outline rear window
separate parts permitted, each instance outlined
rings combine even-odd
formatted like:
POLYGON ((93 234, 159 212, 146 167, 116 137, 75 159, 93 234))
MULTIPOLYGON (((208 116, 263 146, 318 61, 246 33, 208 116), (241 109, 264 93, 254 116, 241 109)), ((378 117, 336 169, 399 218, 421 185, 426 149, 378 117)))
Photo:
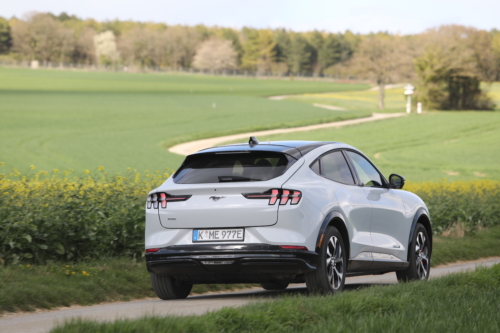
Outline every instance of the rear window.
POLYGON ((253 152, 226 152, 199 154, 189 156, 174 175, 174 182, 181 184, 216 183, 231 182, 241 182, 264 181, 272 179, 280 176, 292 165, 296 162, 296 159, 287 154, 275 152, 251 151, 253 152))

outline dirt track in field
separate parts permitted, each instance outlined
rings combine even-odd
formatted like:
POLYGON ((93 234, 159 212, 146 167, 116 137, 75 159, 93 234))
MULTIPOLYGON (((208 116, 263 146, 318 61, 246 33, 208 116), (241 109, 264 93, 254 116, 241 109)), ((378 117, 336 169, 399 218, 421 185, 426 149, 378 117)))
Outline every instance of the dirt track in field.
POLYGON ((199 140, 188 142, 176 145, 168 149, 170 152, 185 156, 206 148, 216 146, 222 143, 243 139, 247 142, 250 136, 264 136, 288 133, 309 131, 328 128, 338 128, 346 126, 387 119, 405 116, 407 113, 374 113, 369 117, 361 118, 314 125, 305 126, 293 128, 278 129, 262 131, 243 133, 199 140))

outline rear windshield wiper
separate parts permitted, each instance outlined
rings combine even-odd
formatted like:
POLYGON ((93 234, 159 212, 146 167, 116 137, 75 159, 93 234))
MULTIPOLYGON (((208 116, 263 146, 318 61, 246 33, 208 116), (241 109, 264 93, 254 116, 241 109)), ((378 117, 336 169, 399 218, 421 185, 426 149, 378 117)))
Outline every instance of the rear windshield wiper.
POLYGON ((261 181, 261 179, 255 179, 247 177, 237 176, 218 176, 219 182, 230 182, 249 181, 261 181))

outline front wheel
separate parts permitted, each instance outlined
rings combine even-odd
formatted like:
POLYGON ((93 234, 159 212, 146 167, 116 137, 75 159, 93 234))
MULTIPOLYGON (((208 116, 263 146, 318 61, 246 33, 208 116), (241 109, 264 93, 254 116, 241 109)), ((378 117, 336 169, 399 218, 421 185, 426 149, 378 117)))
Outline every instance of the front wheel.
POLYGON ((181 281, 169 276, 159 275, 152 273, 150 273, 151 280, 153 289, 155 293, 160 299, 164 300, 183 299, 187 297, 190 293, 193 286, 192 284, 181 281))
POLYGON ((414 236, 410 245, 409 251, 411 251, 409 258, 409 266, 404 270, 396 272, 397 277, 400 282, 404 282, 428 279, 430 273, 431 255, 431 246, 430 239, 425 228, 422 224, 417 224, 415 230, 414 236))
POLYGON ((320 249, 319 262, 317 266, 316 271, 309 273, 305 276, 307 288, 310 293, 329 294, 334 294, 341 291, 344 287, 347 264, 347 257, 343 238, 338 230, 334 227, 328 227, 325 233, 322 244, 320 249))

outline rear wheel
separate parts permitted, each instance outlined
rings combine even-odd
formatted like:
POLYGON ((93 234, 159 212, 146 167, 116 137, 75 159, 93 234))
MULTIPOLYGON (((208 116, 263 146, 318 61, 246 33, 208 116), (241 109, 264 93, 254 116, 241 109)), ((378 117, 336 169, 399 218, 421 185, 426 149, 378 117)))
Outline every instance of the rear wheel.
POLYGON ((263 282, 265 283, 260 283, 261 287, 266 290, 283 290, 287 288, 289 284, 288 282, 263 282))
POLYGON ((169 276, 159 275, 152 273, 150 275, 153 288, 154 292, 159 298, 163 300, 182 299, 186 298, 190 293, 193 285, 185 282, 181 281, 169 276))
POLYGON ((339 231, 334 227, 328 227, 324 236, 322 245, 320 251, 319 262, 315 271, 306 275, 306 282, 307 288, 310 293, 333 294, 342 291, 345 282, 345 278, 347 259, 344 241, 339 231))
POLYGON ((431 248, 430 239, 425 228, 422 224, 417 224, 415 230, 414 236, 409 249, 411 252, 409 258, 409 265, 407 269, 402 271, 396 271, 397 278, 400 282, 404 282, 418 280, 423 280, 428 279, 430 272, 431 248))

